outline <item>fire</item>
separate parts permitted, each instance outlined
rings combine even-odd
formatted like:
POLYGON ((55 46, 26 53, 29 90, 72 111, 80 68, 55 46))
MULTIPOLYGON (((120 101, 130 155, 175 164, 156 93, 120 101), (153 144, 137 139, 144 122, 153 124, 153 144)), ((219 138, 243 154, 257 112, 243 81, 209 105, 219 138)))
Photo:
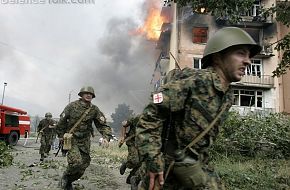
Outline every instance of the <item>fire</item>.
POLYGON ((143 26, 142 26, 130 33, 133 34, 145 35, 148 40, 154 40, 154 41, 158 40, 161 33, 161 28, 164 21, 164 17, 163 19, 160 14, 161 10, 159 8, 155 7, 151 7, 148 11, 148 14, 144 22, 143 26))

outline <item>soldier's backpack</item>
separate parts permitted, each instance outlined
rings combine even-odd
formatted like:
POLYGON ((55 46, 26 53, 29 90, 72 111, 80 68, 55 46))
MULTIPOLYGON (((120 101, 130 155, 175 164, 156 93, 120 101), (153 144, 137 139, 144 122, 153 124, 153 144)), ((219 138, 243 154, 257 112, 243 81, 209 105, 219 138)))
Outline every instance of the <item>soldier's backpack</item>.
POLYGON ((163 84, 167 84, 168 82, 180 80, 187 78, 191 76, 193 76, 193 75, 196 71, 197 70, 192 68, 186 67, 182 69, 177 68, 170 71, 168 73, 164 78, 163 80, 163 84))

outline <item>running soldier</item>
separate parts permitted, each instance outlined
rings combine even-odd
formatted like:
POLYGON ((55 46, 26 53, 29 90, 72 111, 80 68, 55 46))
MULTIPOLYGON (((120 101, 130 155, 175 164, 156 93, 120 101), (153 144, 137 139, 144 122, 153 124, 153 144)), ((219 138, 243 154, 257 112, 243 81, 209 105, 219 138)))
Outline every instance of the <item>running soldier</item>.
POLYGON ((55 132, 54 127, 55 129, 56 120, 55 122, 52 118, 52 114, 48 112, 48 113, 45 114, 45 118, 41 120, 37 128, 38 135, 41 137, 40 144, 41 142, 39 153, 41 156, 40 161, 44 161, 44 157, 45 158, 48 156, 51 149, 53 139, 55 132))
POLYGON ((261 49, 247 32, 237 27, 226 27, 216 32, 214 36, 210 38, 205 48, 204 55, 202 59, 202 69, 193 71, 192 75, 181 80, 171 81, 166 84, 159 92, 153 95, 153 101, 144 110, 137 127, 137 136, 136 140, 141 161, 144 162, 146 174, 142 180, 142 185, 141 189, 151 190, 157 187, 159 188, 176 190, 181 189, 215 190, 224 188, 222 184, 213 171, 208 166, 208 150, 216 138, 219 132, 219 127, 228 116, 228 112, 233 102, 233 93, 229 83, 240 81, 245 73, 246 67, 251 64, 250 58, 256 55, 261 49))
POLYGON ((119 146, 120 148, 125 141, 128 149, 127 161, 123 162, 120 168, 120 173, 122 176, 125 172, 126 168, 132 169, 126 181, 127 184, 131 184, 131 190, 137 190, 138 185, 141 179, 140 175, 138 171, 141 165, 140 161, 139 163, 139 159, 138 150, 135 142, 136 128, 137 124, 139 121, 140 115, 136 116, 122 122, 121 139, 120 137, 120 141, 119 146))
POLYGON ((68 165, 65 172, 63 174, 60 184, 63 189, 69 190, 73 189, 72 183, 80 178, 84 173, 86 169, 90 164, 91 159, 90 156, 90 146, 91 142, 90 139, 92 134, 93 128, 92 123, 94 123, 97 129, 101 134, 106 142, 108 143, 112 135, 111 128, 106 124, 106 120, 103 113, 99 109, 97 106, 91 103, 92 99, 96 97, 93 88, 89 86, 84 86, 86 87, 81 88, 78 94, 81 98, 67 105, 62 113, 58 124, 56 128, 59 137, 64 143, 68 149, 67 158, 68 165), (68 138, 64 138, 65 135, 68 138))

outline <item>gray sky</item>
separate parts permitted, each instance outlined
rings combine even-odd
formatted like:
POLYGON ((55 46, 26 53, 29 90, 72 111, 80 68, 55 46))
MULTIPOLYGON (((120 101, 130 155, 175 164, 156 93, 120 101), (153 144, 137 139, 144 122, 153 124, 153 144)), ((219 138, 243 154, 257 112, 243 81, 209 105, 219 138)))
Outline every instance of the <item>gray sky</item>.
POLYGON ((146 14, 145 0, 128 0, 124 1, 118 0, 95 0, 95 4, 51 4, 46 0, 26 0, 26 2, 41 2, 37 4, 23 4, 16 0, 0 0, 0 92, 2 97, 4 81, 8 83, 5 90, 4 105, 25 109, 31 115, 38 115, 42 116, 47 112, 52 112, 56 118, 68 103, 71 92, 71 101, 76 100, 79 89, 84 85, 91 85, 95 88, 96 97, 93 101, 106 115, 108 119, 119 103, 127 103, 136 112, 140 112, 148 101, 149 94, 152 89, 150 82, 153 72, 157 51, 154 43, 141 36, 133 36, 128 33, 140 26, 146 14))

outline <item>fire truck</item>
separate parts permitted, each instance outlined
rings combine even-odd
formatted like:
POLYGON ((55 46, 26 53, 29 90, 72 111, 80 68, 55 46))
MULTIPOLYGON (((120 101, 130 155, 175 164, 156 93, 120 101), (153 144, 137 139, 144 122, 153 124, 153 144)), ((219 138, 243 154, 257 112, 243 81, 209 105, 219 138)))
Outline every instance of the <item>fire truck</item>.
POLYGON ((16 145, 20 137, 21 136, 25 136, 23 137, 27 138, 30 131, 30 118, 27 114, 27 112, 20 109, 15 108, 6 106, 4 105, 0 105, 0 138, 6 141, 6 143, 11 145, 14 146, 16 145))

